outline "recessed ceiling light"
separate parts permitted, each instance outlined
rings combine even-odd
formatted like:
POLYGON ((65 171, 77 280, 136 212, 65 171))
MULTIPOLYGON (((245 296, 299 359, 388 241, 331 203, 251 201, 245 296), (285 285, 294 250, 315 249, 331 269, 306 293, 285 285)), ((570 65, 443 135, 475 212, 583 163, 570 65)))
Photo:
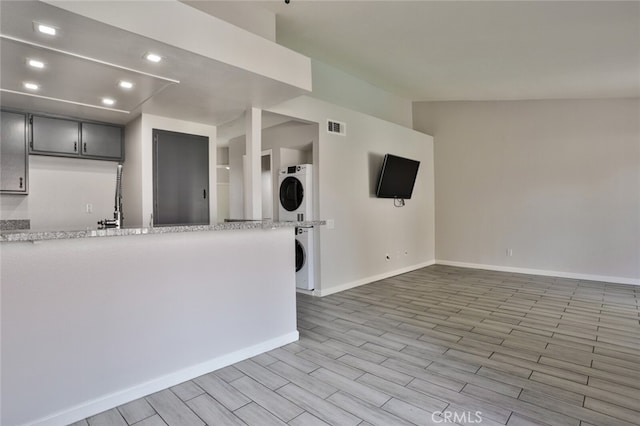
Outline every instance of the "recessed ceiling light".
POLYGON ((119 87, 120 87, 124 89, 129 89, 133 88, 134 84, 131 82, 123 80, 122 80, 118 82, 119 87))
POLYGON ((144 55, 145 56, 143 57, 149 61, 156 63, 160 62, 162 59, 163 58, 159 55, 154 53, 149 52, 144 55))
POLYGON ((44 68, 45 65, 44 62, 34 59, 28 59, 27 64, 28 62, 28 65, 34 68, 38 68, 40 69, 44 68))
POLYGON ((57 28, 47 25, 39 23, 34 22, 34 26, 38 32, 48 35, 55 36, 57 33, 57 28))
POLYGON ((115 104, 115 100, 114 100, 110 98, 103 98, 102 101, 102 103, 108 106, 111 106, 115 104))
POLYGON ((26 82, 23 85, 26 89, 31 90, 37 90, 41 87, 38 84, 30 82, 26 82))

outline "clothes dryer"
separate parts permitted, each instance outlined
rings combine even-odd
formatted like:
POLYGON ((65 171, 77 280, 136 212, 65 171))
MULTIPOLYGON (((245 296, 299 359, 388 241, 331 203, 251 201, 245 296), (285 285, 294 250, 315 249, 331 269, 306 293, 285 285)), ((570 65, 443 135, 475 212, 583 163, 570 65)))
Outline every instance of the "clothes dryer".
POLYGON ((298 221, 311 220, 312 216, 312 165, 308 164, 302 164, 281 169, 279 175, 279 221, 298 221))

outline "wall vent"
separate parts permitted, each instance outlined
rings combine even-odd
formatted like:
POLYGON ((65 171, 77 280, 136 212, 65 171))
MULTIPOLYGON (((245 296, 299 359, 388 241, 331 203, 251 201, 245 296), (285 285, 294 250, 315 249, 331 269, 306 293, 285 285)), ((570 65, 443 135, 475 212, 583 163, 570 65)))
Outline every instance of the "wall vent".
POLYGON ((343 135, 346 135, 346 124, 344 123, 332 120, 328 120, 327 123, 327 129, 328 133, 343 135))

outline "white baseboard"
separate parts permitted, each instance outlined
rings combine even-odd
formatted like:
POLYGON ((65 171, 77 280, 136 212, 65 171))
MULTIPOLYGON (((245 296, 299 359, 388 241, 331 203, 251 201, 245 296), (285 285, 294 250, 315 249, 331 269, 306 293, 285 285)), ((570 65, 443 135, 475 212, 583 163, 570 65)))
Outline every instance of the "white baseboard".
POLYGON ((419 264, 391 271, 385 273, 367 277, 359 280, 346 283, 326 289, 314 290, 313 295, 322 297, 339 292, 343 291, 373 282, 416 270, 425 267, 430 266, 436 263, 435 259, 419 264))
POLYGON ((64 426, 94 415, 126 403, 173 386, 246 359, 299 340, 298 330, 260 343, 207 361, 123 390, 87 402, 69 409, 35 421, 28 426, 64 426))
POLYGON ((488 270, 506 272, 520 273, 525 274, 576 279, 592 281, 605 282, 621 284, 640 285, 640 279, 611 276, 606 276, 568 272, 543 270, 537 269, 492 265, 442 260, 438 259, 435 263, 439 265, 488 270))

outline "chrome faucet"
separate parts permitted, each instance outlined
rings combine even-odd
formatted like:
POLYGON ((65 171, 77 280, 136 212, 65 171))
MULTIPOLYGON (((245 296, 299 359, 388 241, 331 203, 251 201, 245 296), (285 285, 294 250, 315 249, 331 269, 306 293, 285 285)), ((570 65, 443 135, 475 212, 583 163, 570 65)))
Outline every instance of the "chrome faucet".
POLYGON ((116 185, 115 198, 115 202, 114 219, 105 219, 98 221, 99 229, 103 229, 112 228, 120 229, 123 224, 122 201, 122 181, 121 183, 123 164, 118 164, 117 168, 116 185))

